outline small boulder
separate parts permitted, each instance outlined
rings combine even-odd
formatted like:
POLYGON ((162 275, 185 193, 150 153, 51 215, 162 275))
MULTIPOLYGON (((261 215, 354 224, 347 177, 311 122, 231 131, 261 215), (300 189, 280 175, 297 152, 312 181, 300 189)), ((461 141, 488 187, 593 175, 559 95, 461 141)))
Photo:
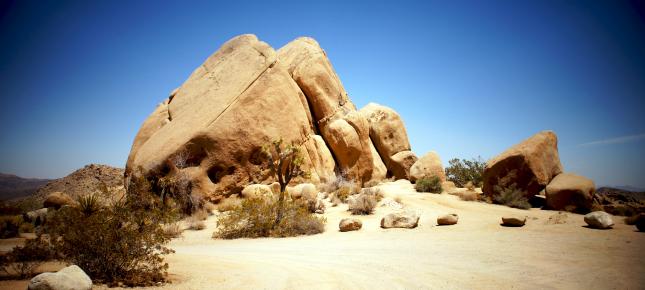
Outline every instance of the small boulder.
POLYGON ((92 282, 89 276, 79 267, 73 264, 72 266, 66 267, 55 273, 48 272, 40 274, 32 278, 28 286, 28 290, 90 290, 92 287, 92 282))
POLYGON ((360 230, 362 227, 362 223, 359 219, 351 218, 345 218, 341 220, 339 224, 339 228, 341 232, 353 231, 360 230))
POLYGON ((514 227, 520 227, 524 226, 526 221, 526 217, 514 216, 504 216, 506 217, 502 217, 502 224, 503 226, 514 227))
POLYGON ((588 214, 584 216, 584 220, 591 228, 600 229, 607 229, 611 228, 614 224, 613 220, 611 215, 605 212, 601 211, 596 211, 588 214))
POLYGON ((241 191, 241 195, 245 198, 269 196, 271 196, 273 192, 271 187, 269 185, 261 184, 252 184, 247 186, 241 191))
POLYGON ((570 173, 563 173, 556 176, 546 187, 546 204, 549 209, 559 210, 563 210, 580 213, 588 213, 591 209, 595 189, 595 185, 593 181, 584 177, 570 173))
POLYGON ((414 163, 418 160, 417 156, 411 151, 401 151, 391 156, 391 160, 390 164, 388 168, 392 173, 395 179, 408 179, 409 181, 410 175, 410 169, 414 163))
POLYGON ((418 226, 418 222, 420 217, 417 213, 409 211, 401 212, 391 213, 382 218, 381 223, 381 228, 414 228, 418 226))
POLYGON ((43 204, 44 209, 45 208, 53 208, 58 209, 63 206, 68 205, 74 205, 75 201, 68 195, 62 192, 53 192, 47 196, 43 204))
POLYGON ((640 232, 644 232, 645 230, 645 213, 640 213, 636 219, 635 225, 640 232))
POLYGON ((294 199, 298 199, 302 197, 308 198, 312 197, 316 197, 318 192, 314 184, 308 183, 303 183, 292 187, 288 186, 287 191, 292 198, 294 199))
POLYGON ((440 225, 452 225, 457 224, 458 220, 458 215, 456 214, 448 214, 440 216, 437 219, 437 224, 440 225))
POLYGON ((440 157, 435 151, 431 151, 426 154, 417 160, 410 168, 410 181, 413 182, 426 176, 437 176, 440 180, 445 183, 446 179, 445 173, 440 157))

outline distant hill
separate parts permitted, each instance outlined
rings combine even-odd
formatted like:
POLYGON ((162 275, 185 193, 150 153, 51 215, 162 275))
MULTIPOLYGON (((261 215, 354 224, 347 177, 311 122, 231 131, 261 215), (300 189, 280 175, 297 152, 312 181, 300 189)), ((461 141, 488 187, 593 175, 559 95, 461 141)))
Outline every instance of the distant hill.
POLYGON ((641 191, 636 191, 628 190, 624 189, 627 187, 618 188, 612 187, 601 187, 597 189, 596 190, 596 194, 603 195, 609 195, 624 196, 631 201, 634 201, 645 200, 645 192, 641 191))
POLYGON ((9 174, 0 173, 0 200, 9 200, 28 196, 34 194, 38 189, 46 184, 51 180, 45 179, 23 178, 15 175, 9 174))
POLYGON ((89 164, 82 168, 77 170, 63 178, 52 180, 37 190, 33 197, 39 201, 43 201, 48 194, 55 192, 63 192, 69 195, 73 198, 91 193, 99 189, 104 184, 109 188, 118 188, 123 186, 124 169, 113 167, 107 165, 93 164, 89 164))
POLYGON ((645 192, 635 192, 617 188, 609 187, 599 187, 595 193, 595 199, 602 207, 604 211, 614 215, 627 216, 631 216, 638 213, 645 213, 645 192))

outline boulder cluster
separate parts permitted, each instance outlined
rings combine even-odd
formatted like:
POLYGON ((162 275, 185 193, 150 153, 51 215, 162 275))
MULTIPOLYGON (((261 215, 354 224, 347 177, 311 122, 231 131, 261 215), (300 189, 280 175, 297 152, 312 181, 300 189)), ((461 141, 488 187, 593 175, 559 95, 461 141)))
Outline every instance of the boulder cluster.
POLYGON ((489 160, 483 174, 483 193, 489 196, 499 195, 504 188, 513 187, 520 189, 527 200, 540 200, 535 198, 541 196, 546 200, 546 208, 556 210, 563 210, 581 213, 587 213, 591 211, 595 187, 594 182, 587 178, 571 173, 565 173, 559 158, 556 133, 550 131, 542 131, 508 149, 499 155, 489 160))
MULTIPOLYGON (((270 182, 271 176, 262 163, 262 146, 279 139, 286 143, 300 146, 303 157, 303 168, 310 173, 308 180, 314 183, 325 182, 339 175, 362 184, 392 176, 398 179, 410 177, 410 169, 418 159, 411 149, 403 120, 393 109, 372 103, 359 110, 353 104, 324 51, 314 39, 305 37, 296 39, 276 51, 253 35, 240 35, 228 41, 191 74, 187 80, 164 100, 144 122, 134 140, 125 169, 126 186, 133 175, 157 178, 179 174, 186 176, 191 180, 192 189, 213 200, 229 194, 237 194, 248 184, 270 182)), ((430 158, 426 163, 439 173, 437 161, 430 158)))

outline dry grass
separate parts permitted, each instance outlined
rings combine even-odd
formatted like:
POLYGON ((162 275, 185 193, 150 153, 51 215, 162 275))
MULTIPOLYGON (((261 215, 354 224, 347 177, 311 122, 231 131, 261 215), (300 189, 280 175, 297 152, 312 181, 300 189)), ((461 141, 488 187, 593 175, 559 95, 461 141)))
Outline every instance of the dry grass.
POLYGON ((229 197, 219 202, 216 206, 217 210, 221 212, 227 212, 232 210, 239 206, 241 204, 242 200, 238 198, 234 197, 229 197))
POLYGON ((169 238, 176 238, 180 237, 183 231, 179 223, 175 222, 175 223, 166 224, 162 227, 164 235, 169 238))
POLYGON ((197 231, 202 230, 206 228, 206 225, 204 221, 197 218, 193 216, 194 217, 189 217, 187 220, 187 229, 197 231))
POLYGON ((372 214, 378 202, 376 195, 372 194, 361 193, 361 194, 356 195, 349 198, 347 200, 349 207, 349 211, 354 215, 367 215, 372 214))

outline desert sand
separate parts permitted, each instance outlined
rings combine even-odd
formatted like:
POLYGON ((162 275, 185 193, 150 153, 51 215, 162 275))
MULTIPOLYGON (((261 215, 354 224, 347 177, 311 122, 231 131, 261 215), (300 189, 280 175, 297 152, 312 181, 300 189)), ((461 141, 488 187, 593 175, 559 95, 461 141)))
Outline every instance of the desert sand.
MULTIPOLYGON (((181 237, 172 241, 170 245, 176 252, 167 258, 173 283, 144 289, 599 289, 643 289, 645 285, 645 262, 642 254, 645 249, 645 234, 636 231, 635 227, 623 224, 623 218, 615 217, 615 227, 609 231, 586 228, 582 215, 567 213, 563 224, 555 224, 550 218, 559 212, 536 209, 521 210, 478 202, 461 201, 457 196, 445 194, 416 193, 408 181, 402 180, 381 185, 386 197, 400 197, 405 209, 422 212, 419 226, 414 229, 381 229, 379 225, 381 216, 398 209, 380 206, 371 216, 353 216, 362 220, 364 226, 360 231, 340 233, 337 225, 342 218, 351 216, 345 204, 328 208, 324 215, 327 219, 326 231, 322 234, 301 237, 224 240, 211 239, 212 232, 216 229, 217 216, 211 216, 207 221, 207 229, 200 231, 185 231, 181 237), (501 216, 509 214, 528 216, 526 226, 519 228, 501 227, 501 216), (436 226, 437 215, 456 212, 459 216, 459 223, 452 226, 436 226)), ((6 286, 16 282, 3 281, 0 285, 6 286)), ((108 289, 103 284, 95 289, 108 289)))

